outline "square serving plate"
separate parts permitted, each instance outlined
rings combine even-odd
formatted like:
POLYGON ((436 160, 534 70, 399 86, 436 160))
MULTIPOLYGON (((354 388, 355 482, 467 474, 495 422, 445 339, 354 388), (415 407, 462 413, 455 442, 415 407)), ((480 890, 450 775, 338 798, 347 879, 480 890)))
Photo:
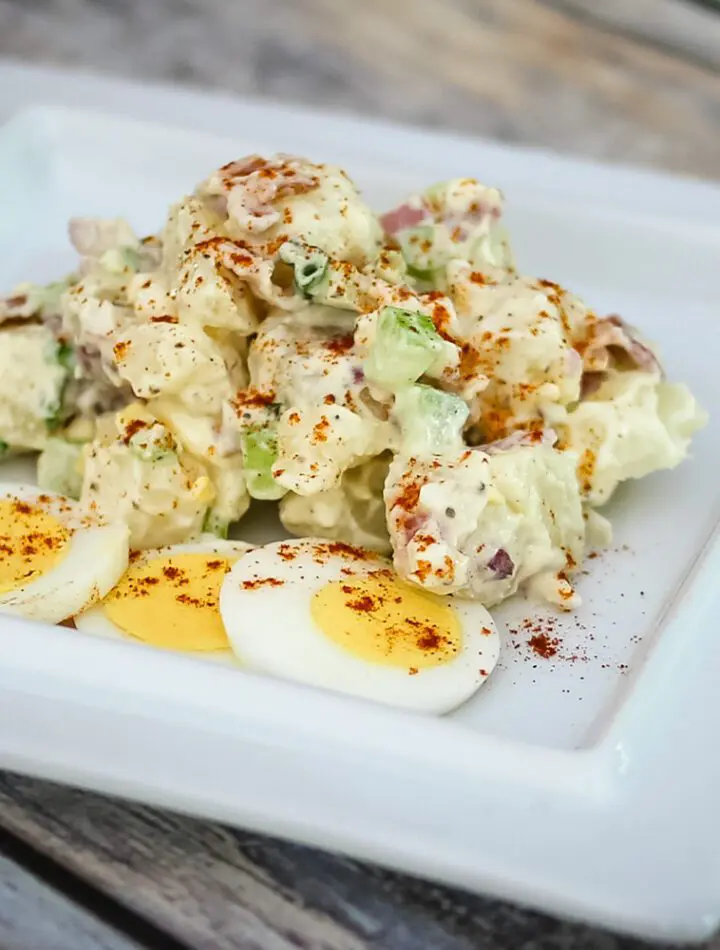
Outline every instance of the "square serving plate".
MULTIPOLYGON (((720 765, 715 750, 720 724, 718 611, 720 480, 717 476, 720 328, 716 313, 720 243, 720 187, 381 124, 227 100, 213 127, 230 131, 218 137, 194 96, 193 130, 136 119, 55 108, 29 109, 0 129, 0 288, 25 279, 50 279, 74 264, 65 234, 70 215, 125 215, 141 233, 161 226, 167 206, 214 167, 248 152, 293 151, 345 165, 379 209, 416 187, 450 175, 473 174, 506 190, 509 224, 521 269, 568 284, 605 312, 620 312, 660 344, 670 378, 686 381, 715 417, 693 444, 693 456, 681 468, 624 486, 609 508, 616 538, 581 578, 582 609, 553 621, 561 650, 550 660, 533 654, 523 622, 552 614, 520 598, 494 612, 505 629, 500 665, 486 686, 457 713, 441 719, 412 715, 335 694, 242 673, 145 648, 8 618, 0 619, 0 766, 283 835, 547 910, 650 936, 679 940, 704 938, 716 927, 720 910, 720 765)), ((276 522, 261 512, 240 526, 239 536, 268 541, 276 536, 276 522)), ((30 470, 22 463, 0 470, 2 480, 30 470)))

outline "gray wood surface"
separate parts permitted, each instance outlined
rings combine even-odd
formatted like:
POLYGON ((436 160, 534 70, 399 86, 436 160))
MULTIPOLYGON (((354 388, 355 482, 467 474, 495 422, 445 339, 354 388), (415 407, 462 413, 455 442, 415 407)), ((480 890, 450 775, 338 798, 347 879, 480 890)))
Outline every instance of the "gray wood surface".
MULTIPOLYGON (((91 69, 143 79, 174 80, 464 131, 599 157, 645 163, 698 175, 720 177, 720 10, 709 0, 391 0, 0 0, 0 56, 91 69)), ((14 776, 0 774, 0 824, 118 903, 193 948, 358 950, 362 948, 467 950, 630 950, 644 945, 315 851, 196 820, 14 776)), ((0 950, 103 947, 128 949, 132 944, 13 864, 0 861, 0 950)))
POLYGON ((7 774, 0 774, 0 810, 3 825, 19 836, 42 846, 56 861, 93 882, 192 947, 216 950, 297 950, 420 950, 639 950, 644 944, 551 918, 307 848, 193 819, 7 774))
POLYGON ((118 933, 17 865, 0 855, 0 950, 139 950, 138 945, 118 933))
POLYGON ((720 17, 709 1, 697 5, 686 0, 314 0, 0 0, 0 54, 148 78, 172 79, 446 127, 597 156, 643 162, 712 177, 720 176, 720 17))

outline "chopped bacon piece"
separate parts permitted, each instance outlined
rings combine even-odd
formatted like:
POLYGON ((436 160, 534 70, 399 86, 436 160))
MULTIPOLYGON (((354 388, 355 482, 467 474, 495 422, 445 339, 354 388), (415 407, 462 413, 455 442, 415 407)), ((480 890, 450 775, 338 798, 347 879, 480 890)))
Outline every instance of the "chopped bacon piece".
POLYGON ((381 224, 387 233, 393 235, 422 223, 431 217, 428 212, 424 207, 415 207, 409 203, 405 203, 390 211, 380 217, 381 224))
POLYGON ((638 338, 636 330, 616 314, 590 322, 586 339, 577 343, 575 347, 582 357, 586 372, 601 372, 611 368, 613 352, 623 354, 639 369, 646 372, 662 372, 659 362, 653 351, 638 338))

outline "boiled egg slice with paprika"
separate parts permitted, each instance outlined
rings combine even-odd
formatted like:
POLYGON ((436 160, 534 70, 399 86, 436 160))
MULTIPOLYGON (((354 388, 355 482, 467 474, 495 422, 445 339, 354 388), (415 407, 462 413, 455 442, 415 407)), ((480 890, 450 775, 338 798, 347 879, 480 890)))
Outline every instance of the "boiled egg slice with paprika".
POLYGON ((75 502, 60 495, 41 491, 35 486, 5 483, 0 485, 0 612, 56 624, 66 619, 104 596, 121 576, 128 563, 128 528, 124 525, 104 523, 99 517, 85 512, 75 502))
POLYGON ((499 658, 499 637, 489 612, 477 603, 433 595, 401 582, 388 561, 369 550, 319 539, 304 539, 270 544, 256 549, 237 562, 223 582, 219 605, 231 646, 248 669, 356 695, 406 709, 430 713, 446 713, 467 700, 487 678, 499 658))
POLYGON ((133 553, 126 572, 101 603, 75 617, 75 626, 83 632, 139 643, 233 666, 238 665, 225 632, 218 605, 219 592, 226 573, 252 546, 240 541, 227 541, 214 538, 133 553))

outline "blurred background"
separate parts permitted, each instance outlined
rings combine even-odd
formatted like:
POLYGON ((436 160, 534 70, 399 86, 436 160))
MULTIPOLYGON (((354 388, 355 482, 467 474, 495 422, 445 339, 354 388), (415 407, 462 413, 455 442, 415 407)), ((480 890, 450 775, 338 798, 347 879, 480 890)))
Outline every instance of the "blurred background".
POLYGON ((341 0, 0 0, 0 56, 130 77, 208 87, 452 129, 603 158, 644 163, 707 177, 720 177, 720 6, 717 0, 341 0))

